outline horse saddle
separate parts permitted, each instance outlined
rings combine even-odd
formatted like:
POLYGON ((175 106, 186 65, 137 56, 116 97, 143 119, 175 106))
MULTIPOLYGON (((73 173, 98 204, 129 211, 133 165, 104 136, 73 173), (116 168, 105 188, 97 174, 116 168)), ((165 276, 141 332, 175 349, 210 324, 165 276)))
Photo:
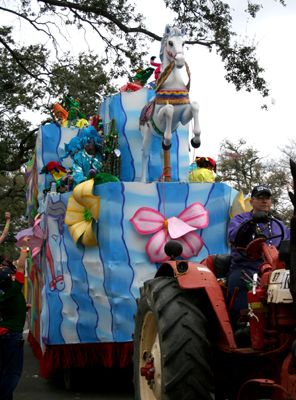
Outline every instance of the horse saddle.
POLYGON ((154 109, 154 99, 156 98, 154 98, 150 100, 143 108, 140 115, 140 125, 143 125, 151 120, 152 118, 153 113, 154 109))

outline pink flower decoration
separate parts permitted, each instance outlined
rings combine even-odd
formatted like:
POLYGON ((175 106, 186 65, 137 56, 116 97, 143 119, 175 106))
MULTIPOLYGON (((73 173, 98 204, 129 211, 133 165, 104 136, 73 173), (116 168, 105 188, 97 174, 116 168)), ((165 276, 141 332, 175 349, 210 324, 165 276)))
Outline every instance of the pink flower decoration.
POLYGON ((148 242, 146 246, 146 252, 150 259, 151 263, 158 262, 168 261, 169 257, 164 253, 164 247, 165 243, 173 239, 179 241, 183 247, 182 258, 190 258, 197 255, 203 246, 203 241, 200 236, 193 232, 195 229, 202 229, 208 226, 209 220, 209 213, 201 203, 196 202, 185 209, 177 218, 173 217, 166 219, 160 212, 148 207, 143 207, 138 210, 130 221, 133 223, 135 229, 142 234, 151 234, 157 232, 148 242))
POLYGON ((42 219, 38 218, 35 222, 32 228, 28 228, 19 232, 15 237, 17 239, 17 243, 14 245, 20 247, 22 246, 22 242, 24 237, 27 236, 29 237, 28 247, 31 248, 38 247, 42 247, 45 239, 45 237, 44 233, 39 225, 42 220, 42 219))

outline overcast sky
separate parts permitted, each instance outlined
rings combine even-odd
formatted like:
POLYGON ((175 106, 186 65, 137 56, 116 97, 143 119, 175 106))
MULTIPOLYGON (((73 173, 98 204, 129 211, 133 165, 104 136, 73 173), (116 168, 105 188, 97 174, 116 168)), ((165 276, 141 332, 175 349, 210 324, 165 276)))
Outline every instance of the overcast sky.
MULTIPOLYGON (((236 92, 235 88, 224 79, 225 72, 223 64, 215 52, 209 53, 207 49, 202 46, 195 46, 186 51, 186 60, 192 73, 192 82, 190 94, 191 100, 197 100, 200 106, 200 121, 202 133, 201 140, 202 145, 195 155, 208 156, 215 158, 219 151, 219 144, 225 138, 235 141, 241 137, 261 151, 262 155, 277 158, 280 154, 278 148, 288 143, 287 139, 295 137, 295 98, 296 86, 295 81, 296 67, 295 63, 296 11, 296 0, 286 0, 287 7, 283 7, 280 3, 273 0, 258 0, 264 7, 257 15, 255 19, 248 17, 244 10, 248 1, 242 0, 230 0, 230 4, 233 9, 233 30, 241 36, 242 41, 247 34, 250 41, 254 39, 258 46, 257 54, 261 65, 266 70, 264 76, 269 84, 271 96, 265 100, 256 92, 248 93, 244 91, 236 92), (266 103, 270 111, 261 110, 261 106, 266 103)), ((171 22, 172 18, 162 2, 154 0, 137 0, 138 9, 146 16, 147 28, 162 36, 166 24, 171 22)), ((31 28, 22 23, 22 29, 15 32, 17 40, 23 41, 35 38, 40 41, 41 35, 32 34, 31 28)), ((69 39, 75 51, 88 50, 83 40, 79 43, 75 32, 69 39)), ((153 55, 158 57, 160 45, 158 41, 150 45, 152 46, 146 61, 153 55)), ((94 43, 94 52, 100 52, 96 34, 92 33, 88 38, 88 43, 94 43)), ((67 49, 71 47, 68 42, 67 49)), ((19 24, 15 21, 14 25, 19 24)))

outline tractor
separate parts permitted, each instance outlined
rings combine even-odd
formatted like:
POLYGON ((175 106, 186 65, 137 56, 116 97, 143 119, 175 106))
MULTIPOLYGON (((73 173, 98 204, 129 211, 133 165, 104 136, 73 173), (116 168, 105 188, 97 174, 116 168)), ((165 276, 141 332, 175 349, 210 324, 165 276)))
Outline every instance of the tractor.
MULTIPOLYGON (((178 257, 182 251, 180 243, 173 241, 166 243, 165 252, 171 258, 162 264, 153 279, 146 281, 140 291, 140 297, 137 301, 137 313, 135 317, 134 346, 134 379, 136 400, 207 400, 211 399, 220 400, 277 400, 296 399, 296 320, 295 316, 296 278, 293 268, 296 268, 296 218, 295 210, 291 222, 291 240, 283 240, 283 229, 281 233, 281 242, 278 248, 266 244, 267 238, 262 235, 256 238, 245 248, 238 248, 244 255, 253 260, 257 260, 261 257, 263 261, 259 270, 260 282, 255 277, 251 278, 253 285, 248 293, 248 309, 241 311, 241 321, 245 321, 250 328, 251 338, 251 345, 246 348, 237 347, 229 317, 232 303, 227 300, 228 289, 225 285, 225 278, 229 269, 231 258, 230 254, 220 255, 211 255, 199 263, 183 260, 178 257)), ((291 161, 292 176, 296 178, 296 164, 291 161)))

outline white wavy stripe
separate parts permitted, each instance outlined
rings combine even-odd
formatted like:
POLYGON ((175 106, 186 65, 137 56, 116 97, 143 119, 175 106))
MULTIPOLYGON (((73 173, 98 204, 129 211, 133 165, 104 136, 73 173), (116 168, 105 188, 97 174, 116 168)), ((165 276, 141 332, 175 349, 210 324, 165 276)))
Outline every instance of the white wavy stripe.
POLYGON ((49 336, 49 310, 47 298, 46 293, 46 287, 45 285, 42 289, 41 293, 42 299, 42 308, 40 318, 40 344, 43 351, 45 346, 43 342, 42 337, 48 338, 49 336))
POLYGON ((180 181, 188 181, 189 177, 190 154, 188 151, 189 129, 189 123, 184 126, 180 125, 177 131, 179 140, 179 175, 180 181))
POLYGON ((132 260, 131 259, 132 263, 142 259, 141 254, 144 255, 146 254, 145 248, 147 243, 152 236, 154 234, 143 235, 139 233, 135 230, 133 226, 130 230, 125 230, 125 235, 126 245, 129 250, 130 254, 132 252, 136 252, 138 256, 137 255, 137 260, 132 260))
POLYGON ((103 102, 99 104, 98 109, 98 115, 100 115, 102 119, 104 124, 106 124, 110 122, 109 107, 110 101, 112 100, 113 96, 114 95, 110 95, 106 97, 103 102))
POLYGON ((44 198, 43 188, 45 187, 45 174, 40 175, 39 173, 43 166, 42 157, 42 126, 40 126, 37 136, 36 145, 36 157, 38 169, 37 173, 38 173, 37 177, 38 181, 38 201, 41 206, 41 204, 44 198))
POLYGON ((135 172, 135 178, 140 180, 142 173, 142 138, 141 133, 139 129, 139 121, 141 110, 147 102, 148 89, 145 88, 132 93, 124 92, 121 95, 122 105, 127 117, 127 121, 125 127, 125 131, 128 136, 128 140, 134 162, 135 172))
MULTIPOLYGON (((125 128, 128 133, 128 140, 132 154, 135 171, 135 180, 139 180, 141 176, 140 174, 142 170, 142 137, 140 132, 137 127, 137 130, 133 130, 133 129, 130 125, 130 119, 128 115, 128 123, 127 123, 125 128), (133 149, 137 149, 137 151, 133 151, 133 149)), ((139 125, 138 119, 135 123, 135 124, 139 125)))
MULTIPOLYGON (((115 314, 115 322, 116 326, 120 327, 120 332, 117 332, 117 336, 119 335, 124 336, 130 339, 131 342, 132 340, 132 334, 134 331, 134 322, 132 321, 130 321, 123 317, 119 314, 115 314)), ((139 297, 139 296, 140 295, 136 296, 139 297)))
POLYGON ((62 304, 62 321, 60 327, 61 334, 65 343, 79 343, 80 341, 77 332, 77 324, 78 318, 77 305, 71 296, 72 282, 71 274, 68 268, 67 263, 68 259, 63 238, 59 232, 57 220, 50 217, 47 220, 49 235, 47 239, 53 254, 54 264, 54 270, 56 277, 63 274, 65 287, 60 293, 56 290, 59 295, 60 300, 62 304), (55 236, 57 240, 53 240, 55 236))
POLYGON ((134 279, 131 288, 131 292, 135 298, 139 298, 139 288, 143 286, 143 285, 146 280, 153 279, 157 271, 157 268, 155 263, 151 264, 150 260, 147 255, 147 261, 145 262, 137 263, 139 262, 133 263, 134 275, 134 279))
MULTIPOLYGON (((98 322, 96 328, 96 335, 101 342, 114 342, 112 331, 112 317, 110 304, 103 285, 104 281, 104 272, 98 247, 89 247, 85 246, 85 251, 83 259, 83 264, 86 270, 89 287, 89 293, 93 301, 93 303, 98 315, 98 322)), ((95 314, 91 314, 89 318, 93 319, 95 314)))
MULTIPOLYGON (((152 201, 149 199, 153 199, 155 202, 155 197, 156 197, 158 201, 158 194, 157 187, 156 183, 151 183, 129 182, 124 182, 124 194, 126 199, 129 195, 135 194, 138 196, 145 197, 143 198, 148 200, 146 201, 152 201)), ((139 204, 139 208, 143 206, 140 202, 141 201, 143 201, 143 199, 139 199, 139 204)))
POLYGON ((63 317, 60 329, 61 329, 61 334, 66 344, 67 343, 79 343, 80 341, 79 337, 77 333, 77 323, 79 316, 77 311, 78 307, 71 295, 72 283, 72 279, 71 274, 68 268, 67 259, 67 255, 65 249, 64 241, 62 240, 60 247, 61 262, 63 266, 63 273, 65 285, 64 291, 60 292, 60 299, 63 305, 62 310, 62 317, 63 317))

